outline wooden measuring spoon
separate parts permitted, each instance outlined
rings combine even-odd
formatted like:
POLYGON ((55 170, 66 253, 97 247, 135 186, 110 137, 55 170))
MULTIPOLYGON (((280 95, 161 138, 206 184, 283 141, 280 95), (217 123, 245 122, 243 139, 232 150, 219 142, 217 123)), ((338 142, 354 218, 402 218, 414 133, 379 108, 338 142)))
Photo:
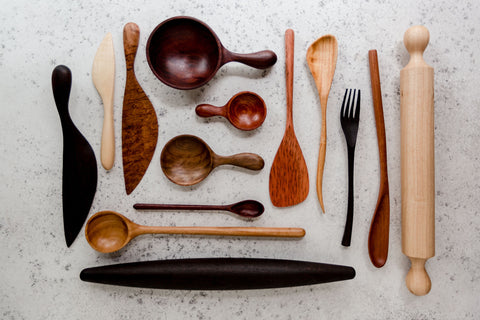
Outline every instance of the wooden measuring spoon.
POLYGON ((299 144, 295 135, 293 124, 293 83, 294 61, 294 34, 293 30, 289 29, 285 33, 286 59, 286 80, 287 102, 287 117, 285 133, 275 157, 270 173, 269 184, 269 191, 272 204, 278 207, 285 207, 297 204, 305 200, 308 194, 309 190, 308 170, 299 144))
POLYGON ((104 118, 101 142, 101 161, 102 165, 106 170, 110 170, 113 166, 115 157, 115 144, 114 129, 113 108, 114 96, 115 74, 115 60, 113 42, 111 33, 107 33, 107 34, 101 43, 94 58, 92 69, 92 80, 98 92, 102 99, 104 107, 104 118))
POLYGON ((163 148, 160 161, 163 172, 174 183, 184 186, 188 186, 193 185, 205 179, 214 168, 221 165, 229 164, 253 170, 261 170, 264 166, 264 160, 258 155, 251 153, 243 153, 230 156, 220 156, 214 153, 206 143, 198 137, 191 135, 180 135, 170 140, 163 148))
POLYGON ((127 73, 122 115, 122 144, 123 164, 126 193, 131 194, 143 177, 149 165, 155 150, 158 138, 158 121, 154 107, 137 81, 134 70, 134 62, 139 42, 140 30, 138 26, 134 23, 127 23, 124 28, 123 36, 127 73))
POLYGON ((160 209, 161 210, 215 210, 228 211, 233 213, 239 216, 249 218, 254 218, 260 216, 264 211, 264 206, 260 202, 252 200, 247 200, 236 203, 227 205, 194 205, 172 204, 150 204, 138 203, 133 206, 135 209, 144 210, 160 209))
POLYGON ((221 107, 217 107, 209 104, 202 104, 197 106, 195 111, 198 116, 203 117, 222 116, 228 119, 232 125, 241 130, 247 131, 256 129, 264 122, 266 115, 266 108, 264 100, 260 96, 255 93, 247 91, 243 91, 233 96, 227 103, 227 104, 221 107))
POLYGON ((95 214, 88 220, 85 230, 86 238, 91 247, 100 252, 107 253, 113 252, 119 250, 129 243, 134 237, 144 234, 179 234, 202 235, 237 236, 276 237, 303 237, 305 234, 305 230, 300 228, 272 228, 250 227, 158 227, 144 226, 136 224, 124 216, 114 211, 103 211, 95 214))
POLYGON ((166 20, 159 24, 152 32, 147 42, 146 53, 148 64, 157 78, 167 85, 179 89, 192 89, 200 87, 212 79, 220 67, 229 62, 236 61, 258 69, 265 69, 275 64, 277 57, 273 51, 268 50, 247 54, 240 54, 231 52, 224 47, 217 36, 210 27, 200 20, 191 17, 177 16, 166 20))
POLYGON ((332 35, 325 35, 318 39, 308 47, 306 59, 316 84, 317 89, 319 93, 320 99, 322 118, 321 133, 318 164, 317 171, 317 194, 323 213, 325 209, 323 201, 322 186, 324 168, 326 152, 326 140, 327 136, 326 121, 326 110, 328 97, 335 71, 338 51, 338 46, 336 38, 332 35))

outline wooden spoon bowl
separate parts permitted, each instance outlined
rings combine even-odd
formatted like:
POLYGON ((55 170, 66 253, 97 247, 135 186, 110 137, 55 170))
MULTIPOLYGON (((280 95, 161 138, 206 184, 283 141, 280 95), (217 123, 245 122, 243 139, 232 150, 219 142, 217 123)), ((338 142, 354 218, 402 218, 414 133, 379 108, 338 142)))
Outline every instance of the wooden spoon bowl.
POLYGON ((230 164, 253 170, 261 170, 264 165, 264 161, 260 156, 250 153, 243 153, 230 156, 220 156, 214 153, 208 145, 204 141, 197 137, 192 135, 180 135, 170 140, 164 147, 161 154, 160 163, 163 171, 169 180, 177 184, 184 186, 189 186, 198 183, 207 177, 212 170, 219 165, 230 164))
POLYGON ((149 38, 146 47, 148 64, 157 78, 167 85, 179 89, 194 89, 207 83, 223 64, 233 61, 240 62, 256 68, 263 69, 270 67, 276 62, 277 58, 274 52, 267 50, 249 54, 236 54, 225 49, 216 35, 210 27, 198 19, 182 16, 168 19, 161 23, 154 29, 149 38))
POLYGON ((253 130, 262 125, 266 117, 266 106, 264 101, 260 96, 253 92, 247 91, 236 93, 227 103, 227 104, 221 107, 217 107, 209 104, 201 104, 196 107, 196 114, 202 117, 222 116, 228 119, 232 125, 241 130, 248 131, 253 130))

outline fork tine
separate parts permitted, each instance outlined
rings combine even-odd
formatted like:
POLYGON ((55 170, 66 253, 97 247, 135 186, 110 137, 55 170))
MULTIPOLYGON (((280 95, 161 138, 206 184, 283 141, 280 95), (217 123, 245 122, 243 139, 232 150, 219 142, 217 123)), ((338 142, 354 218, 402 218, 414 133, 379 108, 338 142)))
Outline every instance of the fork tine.
POLYGON ((350 101, 352 90, 353 89, 348 89, 349 91, 348 98, 346 104, 345 112, 344 117, 347 118, 348 118, 348 116, 350 105, 350 101))
POLYGON ((360 88, 358 91, 358 96, 357 103, 355 111, 355 119, 359 120, 360 104, 360 99, 361 97, 360 92, 360 88))
POLYGON ((354 107, 355 103, 356 89, 353 89, 353 97, 351 103, 351 105, 349 107, 349 113, 348 118, 352 119, 353 117, 354 107))
POLYGON ((348 90, 349 89, 346 89, 342 104, 340 116, 342 118, 344 114, 345 110, 345 106, 346 98, 348 90))

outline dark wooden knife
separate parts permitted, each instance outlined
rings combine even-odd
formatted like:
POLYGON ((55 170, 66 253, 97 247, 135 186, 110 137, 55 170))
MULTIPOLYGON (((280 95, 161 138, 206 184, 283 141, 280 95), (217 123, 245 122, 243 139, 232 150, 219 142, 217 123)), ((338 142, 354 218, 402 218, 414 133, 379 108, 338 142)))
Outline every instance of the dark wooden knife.
POLYGON ((149 261, 104 266, 84 269, 79 276, 84 281, 106 284, 134 287, 186 290, 232 290, 261 289, 300 286, 339 281, 355 278, 355 271, 352 267, 301 261, 268 259, 238 258, 205 258, 201 259, 188 259, 149 261))
POLYGON ((53 70, 52 77, 52 82, 53 94, 60 118, 63 132, 63 166, 62 197, 64 229, 67 247, 71 245, 80 231, 87 217, 96 192, 97 180, 97 165, 95 156, 91 147, 85 138, 75 126, 68 112, 68 103, 72 80, 71 72, 69 68, 60 64, 53 70))
POLYGON ((125 56, 126 60, 127 77, 123 103, 122 120, 122 147, 123 165, 126 193, 129 194, 135 189, 143 177, 151 161, 156 147, 158 136, 158 123, 156 113, 150 101, 136 79, 134 71, 134 62, 139 42, 140 29, 135 23, 129 23, 125 25, 123 35, 125 56))

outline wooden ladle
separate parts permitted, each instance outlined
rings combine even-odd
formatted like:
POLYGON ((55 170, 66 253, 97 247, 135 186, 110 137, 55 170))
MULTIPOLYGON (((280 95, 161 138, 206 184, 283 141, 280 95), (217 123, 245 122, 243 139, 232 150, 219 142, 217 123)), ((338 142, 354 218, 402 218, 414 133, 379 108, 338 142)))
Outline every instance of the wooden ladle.
POLYGON ((266 115, 266 108, 264 100, 260 96, 255 93, 247 91, 243 91, 233 96, 227 103, 227 104, 221 107, 217 107, 209 104, 202 104, 197 106, 195 111, 198 116, 203 117, 221 116, 227 118, 233 126, 241 130, 247 131, 256 129, 264 122, 266 115))
POLYGON ((119 213, 112 211, 102 211, 93 215, 88 221, 85 230, 86 238, 91 247, 100 252, 109 253, 119 250, 129 243, 134 237, 144 234, 179 234, 202 235, 239 236, 272 237, 303 237, 305 234, 305 230, 301 228, 272 228, 250 227, 157 227, 138 225, 119 213))
POLYGON ((190 17, 180 16, 168 19, 158 25, 152 32, 147 42, 146 53, 148 64, 157 78, 167 85, 179 89, 194 89, 207 83, 215 74, 221 66, 229 62, 236 61, 260 69, 264 69, 274 65, 278 58, 273 51, 267 50, 249 54, 239 54, 231 52, 224 48, 217 36, 210 27, 200 20, 190 17))
POLYGON ((230 156, 220 156, 214 153, 208 145, 204 141, 197 137, 192 135, 180 135, 170 140, 164 147, 161 154, 160 163, 164 174, 174 183, 184 186, 189 186, 198 183, 207 177, 210 172, 216 167, 222 165, 229 164, 246 168, 252 170, 261 170, 264 166, 264 160, 258 155, 251 153, 243 153, 230 156))
POLYGON ((326 122, 326 115, 327 101, 335 70, 338 51, 338 46, 336 38, 332 35, 325 35, 315 41, 308 49, 306 59, 313 77, 315 81, 317 89, 319 93, 320 99, 322 118, 320 145, 317 172, 317 195, 323 212, 325 212, 322 191, 322 183, 326 152, 326 139, 327 135, 326 122))
POLYGON ((250 218, 254 218, 260 216, 264 211, 264 206, 260 202, 253 200, 247 200, 227 205, 195 205, 173 204, 152 204, 140 203, 134 204, 133 208, 140 210, 213 210, 228 211, 233 213, 241 217, 250 218))

